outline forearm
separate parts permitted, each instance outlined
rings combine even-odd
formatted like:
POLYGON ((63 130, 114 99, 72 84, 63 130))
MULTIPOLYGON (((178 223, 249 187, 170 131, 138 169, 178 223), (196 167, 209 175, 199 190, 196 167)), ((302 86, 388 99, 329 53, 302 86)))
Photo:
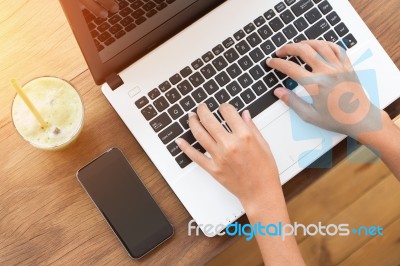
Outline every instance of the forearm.
POLYGON ((366 133, 360 136, 358 140, 363 144, 366 145, 377 153, 377 154, 388 167, 397 178, 400 182, 400 164, 399 160, 400 156, 400 129, 393 122, 386 113, 382 112, 382 129, 378 131, 374 132, 366 133))
MULTIPOLYGON (((251 201, 243 203, 245 209, 248 217, 251 224, 256 224, 260 222, 263 226, 270 224, 274 224, 278 225, 280 221, 283 225, 291 223, 290 221, 281 187, 279 183, 275 185, 266 187, 263 193, 259 193, 259 195, 255 195, 251 201)), ((303 259, 299 250, 294 236, 288 236, 282 239, 282 236, 274 236, 257 234, 256 239, 263 257, 265 265, 304 265, 303 259)))

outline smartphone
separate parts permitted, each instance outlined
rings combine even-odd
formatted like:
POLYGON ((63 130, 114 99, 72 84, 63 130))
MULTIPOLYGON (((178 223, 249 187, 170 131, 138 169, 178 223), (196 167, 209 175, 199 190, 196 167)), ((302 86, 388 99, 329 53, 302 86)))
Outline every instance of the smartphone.
POLYGON ((165 216, 123 154, 118 148, 112 148, 84 167, 77 172, 77 178, 101 213, 130 256, 135 259, 139 259, 161 244, 173 235, 173 228, 165 216))

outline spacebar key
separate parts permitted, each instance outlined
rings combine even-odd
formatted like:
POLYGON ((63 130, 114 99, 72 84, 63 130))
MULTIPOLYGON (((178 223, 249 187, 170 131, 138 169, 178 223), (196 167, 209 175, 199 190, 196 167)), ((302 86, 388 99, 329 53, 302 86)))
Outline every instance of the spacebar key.
POLYGON ((256 117, 258 115, 274 103, 279 99, 274 95, 274 89, 270 90, 269 91, 254 102, 244 109, 245 110, 249 110, 250 113, 252 118, 256 117))
POLYGON ((183 131, 183 130, 180 125, 176 122, 170 126, 163 131, 158 135, 162 142, 165 144, 169 143, 171 141, 179 136, 183 131))

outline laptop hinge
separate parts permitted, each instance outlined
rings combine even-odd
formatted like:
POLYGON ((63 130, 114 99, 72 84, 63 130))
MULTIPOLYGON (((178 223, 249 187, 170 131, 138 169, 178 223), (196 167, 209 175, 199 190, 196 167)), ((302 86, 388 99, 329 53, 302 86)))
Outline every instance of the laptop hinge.
POLYGON ((124 84, 123 80, 121 78, 118 74, 114 73, 113 73, 107 77, 106 78, 105 80, 106 82, 113 91, 117 89, 119 87, 124 84))

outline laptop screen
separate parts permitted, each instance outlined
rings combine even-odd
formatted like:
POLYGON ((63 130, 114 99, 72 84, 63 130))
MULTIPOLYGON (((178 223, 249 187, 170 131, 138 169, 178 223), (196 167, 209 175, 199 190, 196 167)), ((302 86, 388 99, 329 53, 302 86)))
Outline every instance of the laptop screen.
POLYGON ((97 17, 82 5, 80 0, 59 0, 62 6, 94 79, 98 85, 102 84, 110 77, 115 75, 158 46, 194 22, 226 0, 114 0, 119 6, 119 11, 115 13, 109 12, 107 18, 97 17))
POLYGON ((156 0, 152 1, 136 0, 116 0, 119 5, 119 11, 115 13, 109 13, 108 18, 99 18, 86 9, 82 10, 86 21, 99 53, 100 58, 102 62, 106 62, 128 47, 142 38, 184 10, 199 0, 156 0))

